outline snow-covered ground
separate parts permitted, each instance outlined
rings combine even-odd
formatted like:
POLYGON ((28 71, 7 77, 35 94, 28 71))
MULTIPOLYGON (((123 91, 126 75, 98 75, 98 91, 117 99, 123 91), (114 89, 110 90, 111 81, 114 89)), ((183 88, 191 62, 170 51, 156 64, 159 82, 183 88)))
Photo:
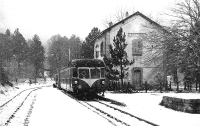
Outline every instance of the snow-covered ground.
POLYGON ((43 86, 47 85, 51 85, 55 82, 53 81, 49 78, 45 81, 47 82, 42 81, 38 81, 38 83, 34 84, 36 83, 31 83, 33 84, 29 85, 29 81, 28 80, 24 82, 13 86, 14 87, 6 86, 5 87, 0 85, 0 106, 6 102, 11 98, 18 94, 20 92, 26 89, 32 88, 35 87, 43 86))
POLYGON ((78 103, 74 100, 60 91, 55 88, 54 88, 48 87, 50 88, 45 88, 42 90, 38 91, 38 95, 34 106, 33 111, 30 117, 28 126, 111 126, 111 124, 105 119, 90 110, 78 103))
MULTIPOLYGON (((29 126, 53 126, 57 125, 59 126, 70 125, 77 126, 81 125, 94 126, 92 125, 98 126, 102 125, 107 126, 112 124, 108 122, 109 121, 85 107, 79 104, 74 100, 69 97, 56 88, 48 87, 41 90, 37 91, 37 95, 36 100, 32 109, 32 112, 29 119, 29 126)), ((109 98, 117 101, 126 104, 126 107, 118 106, 113 104, 113 106, 117 107, 134 115, 141 118, 153 123, 157 124, 161 126, 200 126, 200 114, 191 114, 172 110, 159 105, 161 101, 163 96, 173 96, 185 98, 196 98, 200 99, 200 94, 198 93, 194 94, 188 93, 141 93, 125 94, 121 94, 106 92, 105 95, 106 98, 109 98)), ((11 97, 21 90, 32 87, 27 84, 20 84, 19 89, 13 89, 13 91, 6 92, 5 97, 7 96, 11 97)), ((45 85, 52 85, 54 82, 48 79, 45 85)), ((38 86, 44 84, 34 84, 31 86, 38 86)), ((0 99, 2 95, 4 94, 0 94, 0 99)), ((1 100, 0 102, 4 103, 1 100)))
MULTIPOLYGON (((57 125, 61 126, 62 125, 76 125, 74 126, 81 125, 111 125, 109 122, 86 108, 82 106, 57 89, 52 89, 48 88, 39 92, 42 92, 36 101, 35 108, 34 106, 33 112, 30 118, 30 126, 34 126, 35 125, 39 126, 46 125, 50 126, 57 125)), ((125 94, 121 94, 105 93, 105 97, 122 102, 128 106, 123 107, 112 105, 133 114, 134 115, 149 121, 150 122, 163 126, 200 126, 200 114, 191 114, 172 110, 159 105, 162 99, 162 95, 178 95, 174 93, 167 94, 163 93, 143 93, 125 94)), ((186 94, 192 96, 199 97, 199 94, 186 94)))
POLYGON ((122 109, 134 115, 154 123, 163 126, 200 126, 200 114, 192 114, 176 111, 164 107, 159 105, 159 104, 161 101, 163 96, 172 96, 186 98, 196 98, 200 99, 200 94, 195 94, 185 93, 187 94, 182 93, 178 94, 174 93, 144 93, 124 94, 117 94, 107 93, 106 92, 105 97, 125 103, 128 106, 126 107, 120 107, 120 109, 122 109))

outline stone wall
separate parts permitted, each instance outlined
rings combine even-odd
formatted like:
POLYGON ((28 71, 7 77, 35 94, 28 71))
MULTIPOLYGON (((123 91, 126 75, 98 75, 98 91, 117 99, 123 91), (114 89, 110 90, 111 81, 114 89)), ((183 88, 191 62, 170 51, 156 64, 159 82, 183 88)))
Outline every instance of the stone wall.
POLYGON ((189 113, 200 114, 200 99, 185 99, 173 97, 167 96, 163 96, 163 98, 160 104, 161 105, 166 107, 169 108, 173 109, 173 110, 185 112, 189 113))

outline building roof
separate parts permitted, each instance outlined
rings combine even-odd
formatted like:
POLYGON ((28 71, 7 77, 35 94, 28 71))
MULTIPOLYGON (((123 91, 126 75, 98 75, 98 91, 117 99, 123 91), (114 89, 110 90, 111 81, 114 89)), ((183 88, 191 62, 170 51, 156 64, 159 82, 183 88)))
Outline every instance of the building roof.
POLYGON ((137 16, 138 15, 142 17, 148 21, 152 24, 153 24, 158 27, 165 31, 168 31, 165 29, 160 25, 154 21, 149 18, 138 11, 136 12, 124 19, 118 22, 104 30, 99 34, 92 39, 91 41, 94 41, 95 40, 108 31, 119 24, 124 22, 129 19, 133 17, 133 16, 137 16))

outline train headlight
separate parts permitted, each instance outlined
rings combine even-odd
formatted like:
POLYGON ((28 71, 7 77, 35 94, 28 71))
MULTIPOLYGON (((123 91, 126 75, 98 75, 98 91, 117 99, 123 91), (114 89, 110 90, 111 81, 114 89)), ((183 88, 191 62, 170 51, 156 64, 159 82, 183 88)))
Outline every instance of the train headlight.
POLYGON ((102 84, 105 84, 105 81, 102 81, 102 84))
POLYGON ((77 81, 73 82, 76 84, 77 84, 77 81))

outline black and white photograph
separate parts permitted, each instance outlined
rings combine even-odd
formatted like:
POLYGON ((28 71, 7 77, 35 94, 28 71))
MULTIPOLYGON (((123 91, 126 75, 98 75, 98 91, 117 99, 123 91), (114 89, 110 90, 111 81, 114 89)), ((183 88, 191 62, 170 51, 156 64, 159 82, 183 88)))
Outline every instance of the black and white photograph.
POLYGON ((0 126, 200 126, 200 0, 0 0, 0 126))

